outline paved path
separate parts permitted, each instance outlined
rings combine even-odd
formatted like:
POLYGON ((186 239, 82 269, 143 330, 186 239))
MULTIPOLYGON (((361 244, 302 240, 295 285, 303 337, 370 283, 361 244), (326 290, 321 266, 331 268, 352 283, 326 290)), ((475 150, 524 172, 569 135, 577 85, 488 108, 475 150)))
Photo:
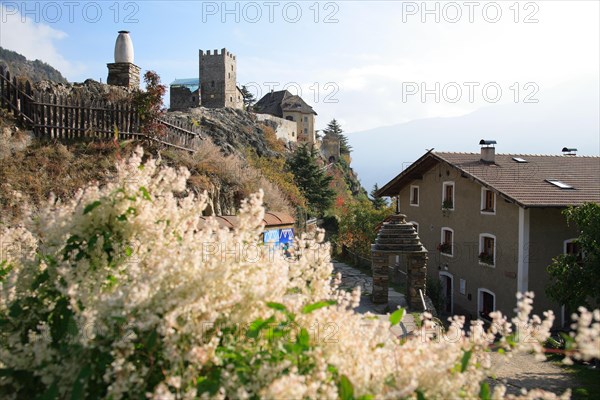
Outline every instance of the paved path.
MULTIPOLYGON (((355 310, 359 313, 365 313, 370 312, 378 316, 382 319, 389 319, 388 314, 394 311, 400 307, 407 309, 407 303, 403 294, 397 292, 393 289, 389 288, 389 304, 375 304, 371 301, 372 287, 372 277, 368 275, 360 270, 343 263, 333 260, 334 273, 340 272, 342 276, 342 280, 340 288, 350 291, 360 285, 362 294, 360 304, 355 310)), ((413 315, 406 313, 403 320, 399 325, 393 326, 390 330, 391 334, 397 336, 404 336, 411 332, 416 328, 413 315)))
MULTIPOLYGON (((500 382, 504 383, 509 394, 519 394, 522 388, 528 389, 541 388, 561 395, 568 387, 573 390, 578 386, 574 377, 566 373, 558 366, 550 362, 542 362, 536 361, 533 355, 525 354, 519 354, 509 358, 493 353, 492 358, 492 369, 494 376, 488 380, 492 387, 500 382)), ((388 319, 388 313, 393 311, 400 307, 408 308, 404 295, 391 288, 389 290, 389 304, 375 304, 371 301, 372 285, 372 277, 360 270, 339 262, 333 261, 334 271, 342 273, 342 281, 340 288, 350 290, 357 286, 361 286, 362 294, 360 304, 355 310, 360 313, 370 312, 384 319, 388 319)), ((413 316, 409 314, 405 314, 403 321, 389 330, 391 334, 397 336, 403 336, 416 329, 413 316)))
POLYGON ((495 353, 492 356, 492 370, 496 381, 490 378, 490 385, 493 385, 500 381, 507 387, 507 393, 512 394, 519 394, 522 388, 529 389, 539 388, 559 394, 563 394, 566 390, 570 388, 574 391, 578 384, 574 376, 564 371, 560 366, 548 361, 537 361, 533 355, 529 354, 513 354, 511 358, 495 353))

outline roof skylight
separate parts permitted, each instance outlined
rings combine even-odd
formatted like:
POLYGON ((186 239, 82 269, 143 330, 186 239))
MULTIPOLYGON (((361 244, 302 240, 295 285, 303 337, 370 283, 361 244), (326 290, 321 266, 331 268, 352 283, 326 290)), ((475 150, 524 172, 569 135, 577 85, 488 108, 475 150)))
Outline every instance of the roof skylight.
POLYGON ((562 189, 574 189, 572 186, 562 182, 562 181, 550 179, 547 179, 546 181, 562 189))
POLYGON ((512 160, 518 163, 527 163, 528 161, 520 157, 513 157, 512 160))

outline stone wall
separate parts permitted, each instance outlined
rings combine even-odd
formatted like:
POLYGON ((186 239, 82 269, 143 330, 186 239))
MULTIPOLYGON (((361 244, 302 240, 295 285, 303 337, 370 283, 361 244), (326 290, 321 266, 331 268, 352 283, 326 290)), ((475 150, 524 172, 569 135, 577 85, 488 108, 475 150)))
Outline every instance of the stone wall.
POLYGON ((296 122, 287 120, 267 114, 256 114, 257 120, 260 121, 264 121, 266 120, 274 122, 277 124, 276 133, 277 138, 282 139, 289 142, 297 142, 297 126, 296 122))
POLYGON ((134 64, 130 63, 109 63, 107 65, 109 72, 107 80, 107 84, 111 85, 124 87, 130 90, 139 89, 140 81, 140 68, 134 64))
POLYGON ((198 107, 200 102, 199 95, 199 90, 191 91, 188 87, 184 86, 170 86, 170 110, 184 110, 195 107, 198 107))

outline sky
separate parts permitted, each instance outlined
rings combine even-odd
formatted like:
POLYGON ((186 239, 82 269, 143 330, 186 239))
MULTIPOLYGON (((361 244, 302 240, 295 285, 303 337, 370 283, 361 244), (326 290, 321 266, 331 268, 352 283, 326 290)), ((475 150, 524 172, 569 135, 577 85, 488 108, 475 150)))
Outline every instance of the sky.
MULTIPOLYGON (((191 1, 0 1, 0 46, 16 51, 32 59, 41 59, 59 69, 69 81, 82 81, 89 78, 106 82, 108 63, 113 61, 114 44, 119 30, 130 30, 135 50, 135 63, 144 70, 155 70, 167 84, 175 79, 198 77, 198 50, 226 48, 237 56, 237 83, 245 85, 259 97, 272 89, 287 89, 302 96, 317 112, 317 128, 321 129, 334 117, 348 134, 429 118, 459 117, 487 107, 505 104, 534 104, 547 102, 550 94, 577 81, 582 101, 599 92, 597 77, 600 73, 600 1, 513 1, 414 1, 259 1, 255 2, 191 1)), ((457 137, 458 144, 472 144, 472 137, 457 137)), ((596 143, 596 138, 586 137, 587 143, 596 143)), ((588 152, 598 155, 598 147, 588 152)))

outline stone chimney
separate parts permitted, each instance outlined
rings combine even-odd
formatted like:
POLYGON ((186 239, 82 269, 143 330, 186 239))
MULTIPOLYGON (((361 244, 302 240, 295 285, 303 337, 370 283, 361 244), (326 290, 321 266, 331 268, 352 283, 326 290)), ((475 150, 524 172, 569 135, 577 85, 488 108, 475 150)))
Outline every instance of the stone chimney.
POLYGON ((121 86, 131 90, 138 89, 140 82, 140 67, 134 64, 134 53, 132 41, 128 31, 119 31, 114 50, 114 63, 107 64, 109 72, 107 82, 110 85, 121 86))
POLYGON ((494 164, 495 162, 495 149, 494 145, 496 144, 496 140, 486 140, 482 139, 479 143, 482 147, 481 148, 481 161, 485 163, 494 164))

